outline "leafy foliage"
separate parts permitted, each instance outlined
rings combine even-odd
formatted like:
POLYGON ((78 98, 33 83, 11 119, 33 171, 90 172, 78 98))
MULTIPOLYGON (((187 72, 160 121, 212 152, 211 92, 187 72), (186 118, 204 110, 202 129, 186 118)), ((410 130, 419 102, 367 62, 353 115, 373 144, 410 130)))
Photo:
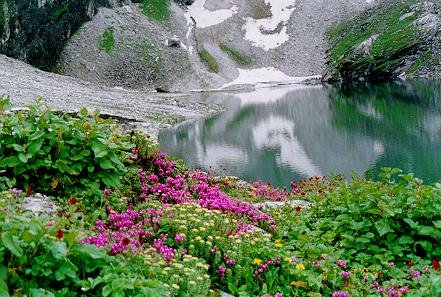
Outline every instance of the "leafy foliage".
MULTIPOLYGON (((49 109, 39 99, 25 111, 20 111, 16 113, 10 113, 0 118, 0 169, 4 178, 15 180, 15 186, 30 191, 38 191, 68 196, 79 194, 84 197, 91 197, 96 200, 100 196, 104 188, 114 188, 120 186, 120 179, 126 169, 123 162, 129 157, 128 151, 133 146, 117 133, 111 120, 102 120, 96 112, 91 118, 86 109, 82 109, 76 118, 66 115, 60 115, 49 109)), ((3 101, 5 107, 8 101, 3 101)), ((97 202, 93 200, 89 203, 97 202)))

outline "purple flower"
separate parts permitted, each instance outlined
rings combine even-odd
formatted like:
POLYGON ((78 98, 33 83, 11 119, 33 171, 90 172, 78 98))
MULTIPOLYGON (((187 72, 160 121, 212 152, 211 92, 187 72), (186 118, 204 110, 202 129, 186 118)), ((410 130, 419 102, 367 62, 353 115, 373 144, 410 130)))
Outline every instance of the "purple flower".
POLYGON ((23 192, 23 191, 16 188, 14 188, 11 190, 12 194, 13 194, 17 196, 21 195, 23 192))
POLYGON ((339 260, 338 259, 337 265, 342 268, 346 268, 347 261, 339 260))
POLYGON ((341 272, 341 277, 345 279, 348 279, 350 276, 350 272, 346 271, 342 271, 344 272, 341 272))
POLYGON ((112 192, 112 190, 106 188, 103 192, 103 193, 105 196, 109 196, 112 192))
POLYGON ((216 271, 216 273, 222 277, 222 278, 225 277, 226 273, 226 269, 227 271, 226 267, 222 266, 220 266, 216 271))
POLYGON ((420 271, 415 269, 416 270, 410 270, 409 272, 411 276, 412 279, 417 279, 421 276, 421 272, 420 271))
POLYGON ((182 234, 176 234, 174 238, 175 241, 179 243, 182 243, 184 240, 184 235, 182 234))
POLYGON ((350 296, 348 292, 344 291, 337 291, 332 293, 332 297, 348 297, 350 296))
POLYGON ((407 286, 405 286, 401 288, 400 287, 399 291, 402 295, 408 292, 409 291, 409 287, 407 286))

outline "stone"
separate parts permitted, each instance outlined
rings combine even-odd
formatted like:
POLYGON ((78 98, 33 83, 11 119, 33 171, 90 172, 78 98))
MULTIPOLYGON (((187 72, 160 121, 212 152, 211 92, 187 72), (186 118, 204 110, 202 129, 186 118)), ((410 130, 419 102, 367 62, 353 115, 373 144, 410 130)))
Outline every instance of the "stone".
POLYGON ((55 214, 58 211, 59 207, 48 197, 44 195, 38 193, 31 196, 25 198, 24 202, 22 205, 23 209, 29 211, 33 212, 35 214, 45 213, 51 215, 55 214))
POLYGON ((173 37, 166 40, 166 46, 171 47, 177 47, 177 48, 181 47, 181 42, 179 38, 177 37, 179 36, 174 35, 173 37))

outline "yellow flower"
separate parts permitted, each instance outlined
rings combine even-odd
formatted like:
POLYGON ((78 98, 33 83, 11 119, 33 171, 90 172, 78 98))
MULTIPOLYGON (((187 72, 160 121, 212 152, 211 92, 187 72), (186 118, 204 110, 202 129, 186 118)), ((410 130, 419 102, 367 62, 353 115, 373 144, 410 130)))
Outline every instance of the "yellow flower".
POLYGON ((291 262, 291 258, 287 257, 286 258, 285 256, 284 261, 289 262, 291 262))
POLYGON ((275 244, 274 246, 277 248, 281 248, 283 245, 281 242, 281 240, 277 240, 276 239, 275 244))
POLYGON ((300 263, 296 265, 296 269, 299 270, 305 270, 305 268, 304 264, 300 263))
POLYGON ((257 265, 261 264, 262 262, 262 260, 257 258, 255 258, 252 262, 252 264, 257 265))

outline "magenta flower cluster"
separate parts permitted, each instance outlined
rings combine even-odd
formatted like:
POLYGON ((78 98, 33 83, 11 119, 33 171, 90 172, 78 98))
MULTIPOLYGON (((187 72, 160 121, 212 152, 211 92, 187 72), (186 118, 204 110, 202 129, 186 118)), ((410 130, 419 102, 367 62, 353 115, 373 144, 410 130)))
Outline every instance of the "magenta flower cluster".
POLYGON ((388 297, 397 297, 405 295, 409 290, 409 288, 408 286, 404 286, 400 288, 396 286, 391 286, 389 289, 389 290, 385 287, 381 287, 379 283, 376 281, 374 281, 372 285, 372 289, 373 287, 377 292, 381 294, 386 293, 388 297))
POLYGON ((271 186, 262 182, 254 182, 251 187, 253 195, 257 197, 264 198, 265 200, 278 201, 284 201, 289 197, 289 193, 285 190, 281 190, 276 188, 271 188, 271 186))
POLYGON ((226 267, 222 266, 220 266, 216 271, 217 274, 222 278, 226 276, 226 271, 227 271, 226 267))
POLYGON ((283 294, 278 292, 279 293, 276 293, 272 296, 268 294, 265 294, 261 296, 263 297, 283 297, 283 294))
MULTIPOLYGON (((141 185, 141 201, 145 201, 149 195, 154 195, 161 203, 180 204, 194 202, 198 203, 201 207, 212 210, 217 210, 235 215, 246 216, 252 223, 269 223, 271 229, 275 229, 274 219, 268 214, 256 208, 248 203, 234 200, 222 192, 219 187, 211 184, 207 173, 199 170, 187 172, 184 177, 176 172, 176 163, 166 159, 166 155, 161 153, 153 155, 153 161, 154 167, 149 176, 145 170, 139 169, 141 185)), ((286 192, 282 192, 276 195, 288 195, 286 192)))

